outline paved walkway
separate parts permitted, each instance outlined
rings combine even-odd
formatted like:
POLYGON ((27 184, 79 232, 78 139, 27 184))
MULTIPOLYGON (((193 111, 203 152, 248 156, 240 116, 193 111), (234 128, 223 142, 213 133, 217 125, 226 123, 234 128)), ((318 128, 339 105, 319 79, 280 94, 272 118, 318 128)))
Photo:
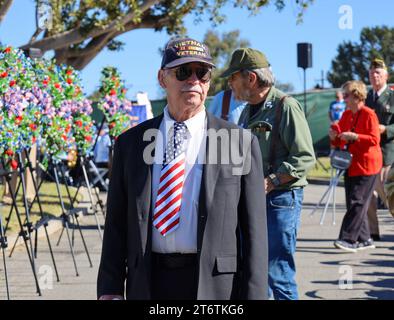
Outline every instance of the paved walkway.
MULTIPOLYGON (((379 213, 383 241, 377 243, 377 249, 356 253, 344 253, 333 247, 333 241, 337 238, 344 211, 344 192, 342 188, 338 188, 337 195, 337 225, 332 225, 332 210, 328 211, 323 225, 319 224, 321 209, 310 218, 309 214, 328 186, 310 185, 305 190, 305 198, 298 241, 298 247, 296 258, 298 270, 297 277, 301 299, 394 299, 394 220, 385 210, 379 213)), ((6 259, 9 273, 11 299, 96 299, 96 280, 101 248, 101 242, 92 215, 83 218, 83 231, 93 265, 91 269, 79 235, 75 233, 75 247, 76 259, 80 276, 76 277, 65 233, 59 246, 55 246, 61 230, 55 231, 51 236, 61 281, 56 282, 45 237, 40 239, 37 263, 37 270, 42 271, 39 275, 40 281, 44 288, 40 298, 36 293, 34 281, 24 246, 19 246, 13 257, 6 259)), ((0 299, 6 299, 3 266, 3 261, 0 256, 0 299)), ((102 215, 99 220, 103 222, 102 215)))
POLYGON ((332 210, 328 209, 323 225, 319 225, 322 209, 310 217, 310 213, 328 186, 311 185, 306 188, 305 193, 304 209, 302 215, 302 221, 298 239, 296 258, 298 270, 297 278, 299 285, 300 299, 394 299, 394 220, 387 210, 378 210, 382 240, 374 243, 378 248, 354 253, 347 253, 334 247, 333 242, 338 236, 345 210, 344 189, 338 187, 337 196, 338 209, 335 226, 332 222, 332 210))

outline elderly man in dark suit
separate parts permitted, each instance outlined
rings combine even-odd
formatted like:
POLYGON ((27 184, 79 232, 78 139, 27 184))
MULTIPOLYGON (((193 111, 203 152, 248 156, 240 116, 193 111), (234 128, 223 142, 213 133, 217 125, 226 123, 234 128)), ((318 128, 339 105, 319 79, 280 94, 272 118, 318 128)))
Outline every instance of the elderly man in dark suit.
MULTIPOLYGON (((391 166, 394 162, 394 91, 387 85, 388 77, 388 69, 383 59, 373 59, 370 66, 369 73, 369 77, 372 87, 369 91, 365 102, 367 106, 371 108, 376 112, 379 122, 379 126, 381 137, 380 144, 383 156, 383 166, 381 170, 379 179, 377 179, 375 186, 375 191, 373 194, 368 211, 368 220, 372 239, 376 241, 381 240, 378 218, 377 219, 378 197, 382 200, 385 205, 388 206, 387 198, 384 186, 386 180, 391 166)), ((390 212, 392 211, 390 207, 390 212)))
POLYGON ((208 92, 213 64, 208 48, 200 42, 187 38, 171 40, 166 46, 158 76, 159 83, 166 90, 168 103, 162 114, 135 127, 120 136, 115 145, 114 162, 108 197, 108 208, 97 290, 99 299, 188 299, 267 299, 268 265, 265 196, 261 154, 257 140, 251 133, 216 117, 206 111, 204 104, 208 92))

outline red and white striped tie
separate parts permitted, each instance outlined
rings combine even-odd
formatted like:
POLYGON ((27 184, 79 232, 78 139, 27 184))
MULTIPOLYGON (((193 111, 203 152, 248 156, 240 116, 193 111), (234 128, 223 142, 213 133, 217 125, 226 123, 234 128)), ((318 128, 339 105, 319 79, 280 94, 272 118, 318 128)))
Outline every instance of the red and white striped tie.
POLYGON ((175 122, 173 128, 173 135, 170 135, 165 152, 163 166, 161 170, 159 187, 154 209, 153 224, 163 236, 164 236, 177 229, 179 225, 180 217, 179 211, 181 207, 183 184, 184 184, 185 168, 185 141, 187 129, 186 125, 182 122, 175 122))

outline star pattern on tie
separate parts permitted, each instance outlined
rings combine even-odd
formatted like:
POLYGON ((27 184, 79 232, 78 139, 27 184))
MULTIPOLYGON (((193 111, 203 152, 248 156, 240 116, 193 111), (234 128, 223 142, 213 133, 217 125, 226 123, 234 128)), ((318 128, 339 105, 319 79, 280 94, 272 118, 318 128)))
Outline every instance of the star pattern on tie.
POLYGON ((186 138, 187 138, 187 128, 184 122, 175 122, 173 126, 173 131, 167 144, 167 147, 165 153, 163 165, 164 166, 171 162, 172 161, 184 151, 186 138))
POLYGON ((157 196, 155 204, 153 219, 153 224, 158 231, 164 236, 177 229, 180 221, 180 212, 185 171, 185 144, 187 136, 187 128, 184 122, 175 122, 173 126, 173 131, 170 135, 164 155, 164 160, 160 175, 160 179, 157 196))

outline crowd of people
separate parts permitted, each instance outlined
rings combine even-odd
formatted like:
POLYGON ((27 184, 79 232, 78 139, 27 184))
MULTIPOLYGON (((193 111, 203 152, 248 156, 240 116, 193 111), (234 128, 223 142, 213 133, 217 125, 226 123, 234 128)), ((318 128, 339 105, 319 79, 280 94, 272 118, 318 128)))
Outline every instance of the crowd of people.
MULTIPOLYGON (((117 137, 112 158, 109 151, 113 146, 108 133, 108 125, 104 124, 97 134, 93 157, 98 169, 107 169, 111 161, 111 177, 108 194, 104 239, 97 283, 97 297, 103 300, 132 299, 184 300, 207 299, 259 299, 298 300, 295 254, 307 174, 316 161, 310 130, 301 103, 275 87, 275 78, 271 64, 263 52, 252 48, 241 48, 234 51, 229 64, 220 76, 228 80, 229 89, 218 93, 209 106, 205 105, 214 65, 208 48, 205 44, 190 38, 179 38, 166 43, 158 76, 159 84, 167 93, 167 104, 161 116, 153 117, 148 97, 140 92, 137 103, 150 106, 141 113, 136 107, 134 117, 148 119, 117 137), (242 150, 234 160, 234 150, 242 150)), ((336 100, 330 104, 328 114, 330 122, 329 136, 332 149, 347 150, 351 155, 351 162, 344 175, 346 210, 335 247, 350 252, 376 248, 374 241, 381 240, 377 212, 378 208, 386 208, 394 215, 394 91, 387 86, 388 72, 384 60, 374 59, 369 68, 370 91, 362 81, 348 80, 336 94, 336 100)), ((33 202, 34 190, 27 176, 27 201, 33 202)), ((4 191, 3 202, 12 203, 7 185, 4 191)), ((16 189, 16 175, 9 186, 16 189)), ((35 147, 29 156, 35 163, 35 147)))

